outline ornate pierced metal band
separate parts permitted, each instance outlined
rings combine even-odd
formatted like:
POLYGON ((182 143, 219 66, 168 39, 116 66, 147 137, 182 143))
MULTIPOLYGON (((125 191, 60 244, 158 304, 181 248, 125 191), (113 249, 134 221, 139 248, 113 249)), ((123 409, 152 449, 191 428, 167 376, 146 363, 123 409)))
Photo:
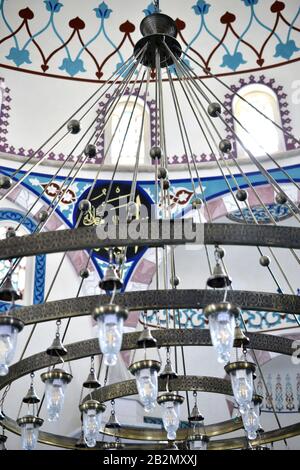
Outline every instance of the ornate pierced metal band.
MULTIPOLYGON (((177 346, 211 346, 210 334, 209 330, 199 330, 195 329, 185 330, 170 329, 162 330, 152 331, 153 336, 156 338, 158 347, 177 346)), ((60 358, 51 357, 46 352, 42 352, 26 358, 10 367, 10 371, 8 375, 0 378, 0 390, 13 381, 34 371, 49 367, 60 362, 60 358)), ((252 349, 272 352, 285 355, 292 355, 294 351, 293 346, 293 341, 287 338, 265 334, 249 333, 250 343, 249 347, 252 349)), ((98 339, 96 338, 66 345, 68 352, 64 358, 66 362, 101 354, 98 339)), ((136 344, 141 332, 127 333, 123 335, 122 351, 138 349, 141 347, 136 344)))
MULTIPOLYGON (((126 306, 127 310, 134 311, 161 310, 166 308, 175 309, 200 309, 211 303, 222 302, 225 293, 214 290, 168 290, 138 291, 122 293, 115 296, 115 302, 121 306, 126 306)), ((54 320, 79 316, 90 315, 93 310, 100 305, 106 305, 110 300, 110 296, 102 295, 67 299, 29 306, 18 309, 17 316, 27 325, 54 320)), ((293 295, 245 291, 228 291, 227 296, 228 301, 246 310, 263 311, 274 311, 285 314, 300 314, 300 297, 293 295)))
POLYGON ((290 227, 260 225, 214 224, 205 224, 193 223, 190 218, 173 221, 165 220, 161 221, 145 222, 133 221, 129 224, 112 225, 107 227, 82 227, 75 229, 36 233, 20 237, 13 237, 0 241, 0 259, 6 259, 50 253, 64 252, 88 249, 92 249, 113 246, 144 246, 153 247, 169 245, 181 245, 194 243, 212 245, 216 244, 229 245, 265 246, 300 249, 300 228, 290 227))

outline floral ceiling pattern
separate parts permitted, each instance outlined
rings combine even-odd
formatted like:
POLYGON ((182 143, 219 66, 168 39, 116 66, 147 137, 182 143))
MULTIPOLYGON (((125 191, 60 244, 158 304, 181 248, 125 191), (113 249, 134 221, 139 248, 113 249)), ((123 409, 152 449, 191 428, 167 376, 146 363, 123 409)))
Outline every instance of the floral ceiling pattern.
MULTIPOLYGON (((140 12, 137 8, 135 17, 118 24, 119 13, 113 0, 92 5, 87 1, 85 11, 76 7, 76 2, 68 0, 36 0, 30 9, 25 0, 0 0, 0 66, 50 76, 91 81, 100 81, 108 78, 111 73, 122 66, 140 35, 138 25, 143 16, 154 12, 154 3, 138 2, 138 9, 142 3, 140 12)), ((176 19, 180 40, 188 63, 193 67, 193 60, 197 60, 203 70, 208 69, 220 74, 232 74, 238 72, 272 67, 292 61, 300 60, 300 42, 299 38, 300 26, 300 2, 296 0, 292 2, 292 9, 288 2, 263 0, 238 0, 226 3, 227 8, 233 6, 232 11, 224 11, 220 16, 220 1, 192 0, 179 9, 180 17, 186 10, 186 17, 176 19)), ((166 5, 165 12, 171 14, 166 5)))

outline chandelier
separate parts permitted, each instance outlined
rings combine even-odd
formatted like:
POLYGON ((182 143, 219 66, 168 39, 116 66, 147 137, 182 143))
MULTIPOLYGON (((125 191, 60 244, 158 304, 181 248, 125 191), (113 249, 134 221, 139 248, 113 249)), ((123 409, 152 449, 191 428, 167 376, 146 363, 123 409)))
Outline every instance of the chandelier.
MULTIPOLYGON (((299 207, 264 165, 242 140, 236 126, 258 145, 277 170, 299 191, 299 185, 273 156, 267 153, 211 88, 209 82, 198 77, 198 68, 220 87, 230 89, 224 81, 205 68, 191 55, 184 51, 178 39, 176 22, 161 11, 157 0, 155 12, 144 18, 140 26, 142 38, 135 45, 132 56, 76 110, 41 147, 48 154, 66 135, 74 138, 74 151, 84 146, 58 194, 47 207, 38 213, 39 222, 33 234, 20 237, 17 229, 8 229, 4 240, 0 240, 0 259, 10 261, 10 266, 0 285, 0 300, 9 302, 9 311, 0 315, 0 387, 2 391, 0 423, 4 432, 0 439, 0 448, 5 449, 6 431, 21 435, 22 449, 33 450, 38 442, 69 449, 186 449, 199 450, 238 449, 262 449, 269 443, 300 435, 300 424, 284 427, 280 423, 256 353, 260 350, 292 355, 292 341, 271 335, 248 333, 242 310, 253 309, 293 314, 298 325, 299 301, 294 294, 236 291, 227 267, 224 246, 229 245, 257 247, 259 261, 279 287, 270 261, 279 265, 275 248, 282 248, 299 263, 297 251, 300 247, 299 227, 279 226, 243 168, 243 164, 232 154, 232 142, 225 136, 230 130, 259 175, 274 189, 276 203, 287 208, 295 221, 299 222, 299 207), (127 113, 126 129, 103 201, 97 209, 95 223, 85 228, 81 221, 92 214, 92 192, 102 175, 105 160, 100 164, 86 197, 80 201, 76 222, 71 230, 44 231, 60 202, 80 172, 97 153, 97 143, 106 130, 116 106, 124 101, 123 111, 106 150, 106 155, 115 141, 121 121, 127 113), (146 115, 146 99, 143 107, 140 131, 132 151, 135 159, 130 189, 123 212, 110 205, 113 186, 139 98, 150 95, 155 98, 154 144, 150 150, 155 186, 154 211, 145 215, 136 200, 142 138, 146 115), (199 166, 196 161, 191 135, 195 133, 205 139, 243 223, 213 224, 199 166), (43 305, 18 307, 19 293, 13 285, 12 277, 22 258, 49 253, 64 253, 43 305), (171 210, 170 185, 171 173, 168 162, 168 144, 170 121, 188 158, 184 168, 192 187, 192 218, 174 218, 171 210), (80 439, 43 432, 45 420, 59 424, 66 397, 72 394, 73 378, 71 362, 88 357, 91 362, 76 411, 81 431, 80 439), (124 289, 124 271, 129 250, 134 247, 154 249, 156 260, 156 290, 128 292, 124 289), (176 247, 188 244, 203 244, 203 255, 210 272, 205 286, 195 286, 189 290, 180 289, 180 281, 176 271, 176 247), (48 302, 49 296, 67 252, 86 249, 89 259, 80 272, 81 282, 75 298, 48 302), (228 379, 186 375, 185 349, 191 347, 213 346, 216 360, 223 365, 228 379), (162 418, 163 429, 143 427, 135 429, 119 421, 117 414, 118 399, 136 394, 146 413, 157 409, 162 418), (224 422, 207 425, 199 407, 200 392, 233 396, 239 417, 224 422), (91 254, 94 249, 105 249, 109 260, 104 276, 99 283, 99 296, 81 297, 81 288, 88 278, 91 254), (65 345, 64 341, 71 319, 90 314, 97 327, 98 339, 85 339, 78 343, 65 345), (114 368, 123 351, 131 351, 130 371, 133 380, 101 385, 99 379, 101 370, 114 368), (8 417, 5 406, 11 383, 28 375, 29 389, 21 404, 18 416, 8 417), (260 416, 263 397, 256 393, 255 378, 256 370, 263 379, 265 397, 269 397, 278 428, 266 431, 261 429, 260 416), (44 338, 45 350, 33 356, 25 355, 38 323, 56 321, 55 338, 44 338), (180 311, 187 308, 203 309, 209 329, 181 329, 180 311), (97 118, 88 127, 84 127, 85 118, 108 92, 111 98, 96 131, 92 132, 97 118), (265 226, 259 223, 249 201, 249 189, 262 207, 271 224, 265 226), (126 321, 136 310, 141 312, 142 331, 124 333, 126 321), (33 325, 20 358, 16 356, 17 340, 29 326, 33 325), (35 380, 41 380, 45 387, 42 401, 35 391, 35 380), (238 429, 242 432, 239 438, 219 438, 238 429), (147 315, 150 311, 156 314, 157 322, 150 325, 147 315), (178 361, 179 350, 182 354, 183 372, 180 376, 178 361), (62 333, 61 320, 67 318, 69 323, 62 333), (165 315, 165 326, 160 323, 160 311, 165 315), (186 428, 179 427, 182 420, 189 422, 186 428), (94 365, 97 355, 100 359, 99 369, 94 365), (103 417, 108 408, 110 412, 108 420, 103 417), (245 217, 245 209, 249 211, 251 220, 245 217), (133 108, 126 108, 133 97, 133 108), (208 249, 213 246, 213 258, 208 249), (161 271, 157 265, 162 258, 161 271)), ((29 174, 41 161, 35 161, 36 151, 10 176, 4 174, 0 177, 1 201, 5 200, 24 180, 23 169, 29 174)), ((239 97, 254 111, 299 145, 299 140, 236 92, 239 97)), ((41 196, 37 197, 25 217, 31 214, 41 196)), ((66 161, 51 178, 52 183, 66 161)))

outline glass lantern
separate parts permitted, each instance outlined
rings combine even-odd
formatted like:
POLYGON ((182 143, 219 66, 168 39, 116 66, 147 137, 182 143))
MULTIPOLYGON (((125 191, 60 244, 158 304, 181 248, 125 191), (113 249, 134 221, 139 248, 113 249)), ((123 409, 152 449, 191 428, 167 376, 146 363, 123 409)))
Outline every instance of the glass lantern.
POLYGON ((144 360, 135 363, 130 366, 129 370, 135 377, 140 400, 143 405, 146 412, 150 412, 154 408, 156 404, 158 391, 158 373, 161 366, 160 362, 151 360, 144 360))
POLYGON ((84 440, 86 444, 89 448, 95 447, 99 436, 99 430, 100 432, 102 414, 106 409, 105 405, 95 400, 88 400, 81 404, 79 408, 82 413, 83 422, 83 426, 84 440))
POLYGON ((28 415, 24 417, 17 420, 17 424, 21 429, 21 434, 22 450, 35 450, 38 440, 39 432, 40 427, 42 426, 44 421, 42 419, 32 415, 28 415))
POLYGON ((209 322, 209 326, 212 343, 217 353, 219 363, 228 363, 230 360, 231 351, 233 347, 235 330, 236 320, 240 313, 239 309, 231 304, 226 302, 218 304, 210 304, 204 309, 204 313, 209 322))
POLYGON ((104 361, 105 365, 112 366, 116 364, 117 360, 117 356, 121 349, 123 334, 124 321, 127 318, 128 314, 127 310, 112 304, 110 305, 102 306, 96 309, 93 316, 98 326, 98 333, 100 349, 104 356, 104 361))
POLYGON ((45 384, 45 395, 47 407, 48 417, 48 421, 53 422, 58 421, 64 405, 65 394, 66 386, 70 383, 72 379, 72 375, 60 369, 56 369, 42 374, 41 377, 42 380, 45 384))
POLYGON ((190 438, 189 437, 190 450, 199 450, 203 451, 207 450, 209 439, 206 435, 195 435, 190 438))
POLYGON ((232 388, 234 396, 236 401, 239 406, 240 411, 242 415, 249 410, 253 395, 253 374, 256 368, 254 363, 243 361, 239 361, 237 362, 231 363, 225 366, 225 371, 230 375, 232 388))
POLYGON ((6 447, 7 436, 6 436, 3 434, 1 434, 0 437, 0 451, 3 450, 7 450, 6 447))
POLYGON ((163 406, 163 416, 162 414, 164 428, 166 431, 168 440, 173 441, 171 440, 176 440, 176 434, 179 427, 180 421, 180 409, 184 399, 183 397, 174 393, 166 393, 158 397, 157 401, 159 405, 163 406))
POLYGON ((253 399, 248 408, 242 415, 242 417, 244 428, 247 433, 249 439, 252 440, 256 439, 257 436, 257 432, 260 428, 260 406, 262 402, 262 397, 258 395, 253 395, 253 399))
POLYGON ((0 376, 4 376, 8 374, 9 370, 9 365, 12 361, 15 353, 17 342, 17 337, 18 333, 22 330, 24 326, 23 322, 16 318, 8 316, 4 316, 0 315, 0 376))

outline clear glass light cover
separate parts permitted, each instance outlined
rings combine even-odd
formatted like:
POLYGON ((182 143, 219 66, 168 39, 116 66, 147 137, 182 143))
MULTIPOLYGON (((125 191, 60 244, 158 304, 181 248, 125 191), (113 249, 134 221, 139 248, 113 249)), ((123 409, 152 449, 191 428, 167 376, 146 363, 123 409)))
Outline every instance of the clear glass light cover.
POLYGON ((230 373, 232 387, 235 399, 239 406, 242 413, 245 411, 246 412, 252 400, 253 392, 253 372, 249 369, 238 369, 240 370, 235 370, 230 373))
POLYGON ((65 393, 66 383, 61 379, 56 379, 52 380, 46 380, 46 387, 45 391, 47 407, 48 415, 48 421, 52 422, 58 420, 64 404, 65 393))
POLYGON ((83 423, 84 439, 87 445, 87 446, 91 448, 96 446, 97 441, 101 424, 101 417, 102 413, 96 412, 98 411, 91 409, 93 410, 87 410, 87 411, 83 413, 83 423))
POLYGON ((207 450, 207 446, 208 444, 206 439, 203 439, 200 435, 196 440, 192 440, 190 443, 190 449, 193 450, 207 450))
POLYGON ((21 427, 21 436, 22 448, 25 450, 34 450, 37 444, 39 432, 39 428, 38 427, 34 427, 34 424, 30 423, 26 424, 21 427))
POLYGON ((122 317, 115 314, 109 314, 105 315, 100 315, 97 320, 98 325, 98 329, 99 339, 100 348, 104 356, 104 363, 111 366, 116 364, 117 360, 117 355, 120 351, 122 342, 123 332, 123 325, 124 321, 122 317))
POLYGON ((179 403, 175 403, 171 401, 163 403, 164 412, 163 410, 163 417, 162 415, 164 427, 167 433, 167 436, 168 440, 175 440, 176 438, 176 433, 178 429, 180 422, 180 405, 179 403))
POLYGON ((137 387, 141 403, 142 403, 146 412, 149 412, 155 407, 157 398, 158 390, 158 375, 157 371, 152 368, 145 368, 137 371, 135 375, 136 379, 137 387))
POLYGON ((217 352, 218 358, 219 363, 228 363, 230 360, 230 356, 234 341, 235 323, 235 318, 233 314, 227 311, 223 311, 209 315, 209 326, 212 343, 215 348, 217 352))
POLYGON ((259 415, 260 415, 259 405, 254 405, 252 402, 251 404, 246 412, 242 414, 242 417, 244 428, 247 433, 249 439, 252 440, 256 439, 257 435, 256 431, 259 429, 260 425, 259 415))
POLYGON ((17 342, 17 338, 18 330, 14 327, 10 325, 0 325, 0 376, 4 376, 8 374, 9 371, 8 366, 12 361, 14 356, 17 342))

